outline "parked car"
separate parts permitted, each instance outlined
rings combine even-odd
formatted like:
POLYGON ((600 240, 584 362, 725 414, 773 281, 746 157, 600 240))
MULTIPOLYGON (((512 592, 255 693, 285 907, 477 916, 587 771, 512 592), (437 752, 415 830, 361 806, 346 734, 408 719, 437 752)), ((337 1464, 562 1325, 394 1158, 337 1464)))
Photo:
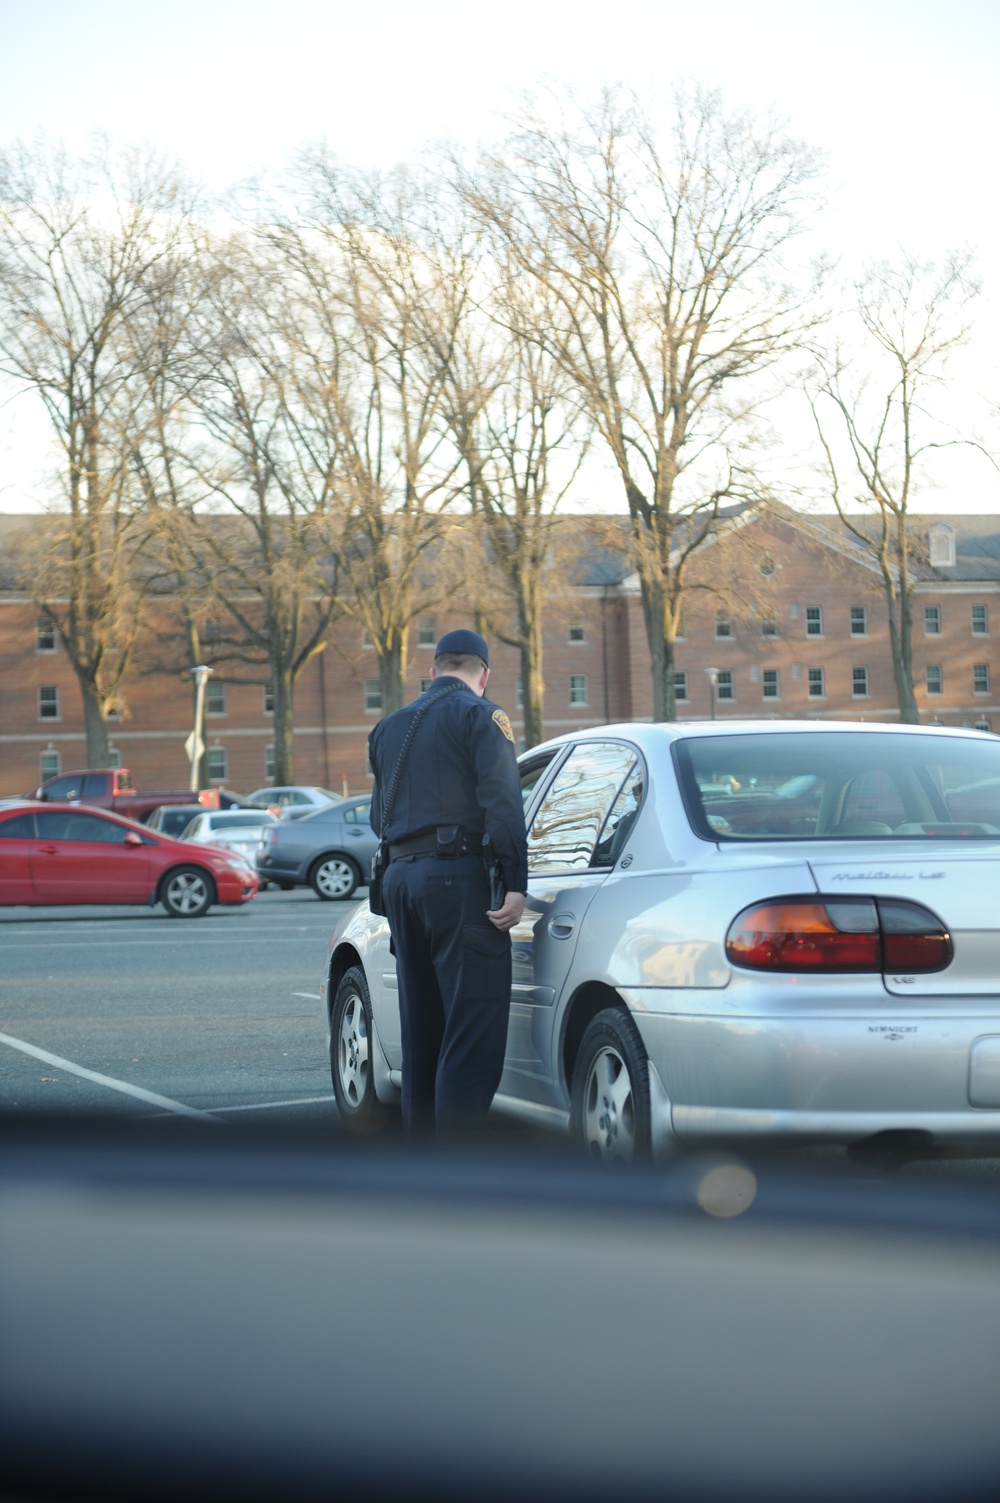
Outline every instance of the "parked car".
POLYGON ((299 819, 320 808, 326 808, 341 801, 341 796, 321 787, 305 785, 281 785, 283 786, 261 788, 248 795, 248 802, 266 807, 278 807, 281 811, 281 817, 288 819, 299 819))
POLYGON ((153 832, 137 822, 96 808, 58 807, 19 799, 0 801, 0 905, 123 904, 153 904, 159 901, 173 918, 201 917, 214 904, 247 903, 258 892, 259 882, 254 868, 238 854, 210 847, 193 846, 153 832))
MULTIPOLYGON (((1000 824, 952 817, 946 794, 1000 776, 1000 740, 971 731, 826 722, 609 726, 559 738, 521 756, 529 835, 529 891, 523 919, 513 930, 513 983, 507 1054, 497 1108, 570 1130, 594 1156, 616 1158, 711 1140, 790 1137, 847 1144, 886 1133, 969 1147, 1000 1144, 1000 824), (814 808, 790 827, 788 809, 807 800, 814 808), (777 790, 753 801, 749 788, 777 790)), ((401 1050, 395 974, 386 924, 359 906, 334 928, 323 992, 334 1087, 343 1120, 360 1131, 378 1124, 399 1094, 401 1050)))
POLYGON ((203 811, 204 806, 196 803, 174 805, 162 805, 153 810, 145 824, 148 829, 178 839, 195 817, 203 811))
POLYGON ((284 886, 311 885, 319 898, 326 900, 350 898, 358 885, 366 882, 378 841, 369 823, 371 800, 369 794, 347 799, 309 813, 291 823, 282 820, 277 827, 267 831, 257 854, 257 869, 261 880, 284 886))
POLYGON ((275 815, 265 810, 244 810, 232 809, 224 811, 199 811, 181 833, 180 839, 198 844, 208 844, 239 853, 253 866, 259 844, 269 827, 277 825, 278 821, 275 815))

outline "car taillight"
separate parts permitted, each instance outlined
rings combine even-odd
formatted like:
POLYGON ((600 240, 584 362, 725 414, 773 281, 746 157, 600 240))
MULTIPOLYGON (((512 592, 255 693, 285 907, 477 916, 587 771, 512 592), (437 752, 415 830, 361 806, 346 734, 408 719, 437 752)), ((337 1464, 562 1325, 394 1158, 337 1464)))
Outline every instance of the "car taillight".
POLYGON ((883 969, 906 974, 941 970, 949 964, 953 956, 953 946, 947 929, 929 910, 915 903, 885 899, 878 899, 883 941, 883 969))
POLYGON ((940 921, 922 905, 890 899, 792 897, 754 905, 742 911, 730 926, 726 940, 726 955, 737 966, 758 970, 810 973, 894 971, 908 974, 941 970, 951 962, 953 951, 950 936, 940 921))

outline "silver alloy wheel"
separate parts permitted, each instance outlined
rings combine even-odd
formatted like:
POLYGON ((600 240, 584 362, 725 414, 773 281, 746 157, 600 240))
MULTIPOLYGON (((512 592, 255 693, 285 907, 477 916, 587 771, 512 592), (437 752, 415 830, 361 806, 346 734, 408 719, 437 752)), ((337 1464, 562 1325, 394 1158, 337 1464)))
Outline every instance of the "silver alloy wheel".
POLYGON ((318 896, 327 900, 346 899, 353 893, 358 881, 357 873, 352 863, 346 857, 330 856, 318 862, 312 874, 311 883, 318 896))
POLYGON ((633 1086, 628 1067, 622 1055, 611 1046, 604 1046, 593 1058, 585 1079, 583 1097, 583 1139, 587 1150, 595 1156, 604 1159, 630 1160, 635 1156, 636 1132, 633 1086))
POLYGON ((340 1087, 346 1100, 355 1111, 361 1107, 367 1086, 369 1066, 369 1042, 365 1010, 361 996, 354 990, 344 1003, 338 1043, 338 1066, 340 1087))
POLYGON ((205 913, 214 899, 208 878, 196 869, 188 867, 179 869, 171 874, 162 891, 162 901, 169 914, 175 917, 198 917, 205 913))

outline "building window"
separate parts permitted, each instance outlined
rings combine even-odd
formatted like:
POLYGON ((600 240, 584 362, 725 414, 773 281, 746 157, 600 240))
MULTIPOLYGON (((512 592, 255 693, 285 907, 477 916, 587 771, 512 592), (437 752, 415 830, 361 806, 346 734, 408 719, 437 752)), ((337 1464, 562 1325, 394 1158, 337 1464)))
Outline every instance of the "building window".
POLYGON ((823 617, 822 608, 818 606, 807 606, 805 614, 806 622, 806 635, 810 637, 823 637, 823 617))
POLYGON ((733 672, 729 670, 719 670, 717 674, 716 693, 719 700, 732 701, 735 697, 733 672))
POLYGON ((418 620, 417 633, 417 645, 421 648, 434 648, 437 642, 435 619, 425 617, 418 620))
POLYGON ((933 567, 954 567, 956 559, 955 530, 950 524, 939 522, 931 524, 929 528, 929 561, 933 567))
POLYGON ((825 670, 821 667, 809 667, 808 672, 808 697, 825 697, 825 670))
POLYGON ((717 616, 715 624, 715 635, 716 639, 730 639, 733 635, 733 627, 731 618, 727 615, 721 614, 717 616))
POLYGON ((225 747, 218 745, 207 748, 207 769, 209 780, 215 782, 225 782, 227 775, 227 755, 225 747))
POLYGON ((583 622, 571 622, 568 627, 568 641, 571 643, 582 643, 586 641, 583 622))
POLYGON ((428 692, 432 685, 434 680, 430 678, 421 678, 420 683, 420 690, 421 694, 428 692))
POLYGON ((800 604, 792 602, 789 607, 789 615, 791 619, 796 620, 800 619, 800 604))
POLYGON ((587 675, 581 674, 571 674, 570 679, 570 688, 569 699, 570 705, 579 706, 588 704, 588 684, 587 675))
POLYGON ((40 782, 44 782, 51 778, 59 775, 61 771, 61 753, 56 749, 51 748, 41 752, 39 760, 39 768, 40 782))
POLYGON ((773 668, 765 668, 762 672, 762 694, 764 698, 775 699, 780 698, 780 670, 773 668))
POLYGON ((925 606, 924 611, 924 634, 930 636, 941 635, 941 614, 939 606, 925 606))
POLYGON ((927 665, 926 670, 926 692, 930 695, 939 695, 943 693, 943 671, 941 665, 927 665))
POLYGON ((39 719, 54 720, 60 719, 59 690, 54 686, 40 686, 38 693, 38 709, 39 719))
POLYGON ((365 710, 377 712, 382 710, 382 692, 380 680, 376 679, 366 679, 364 685, 365 710))
POLYGON ((122 757, 121 750, 117 746, 111 745, 108 751, 108 766, 112 769, 117 769, 122 767, 122 757))
POLYGON ((850 635, 855 636, 866 636, 868 632, 867 606, 851 606, 850 611, 850 635))
POLYGON ((869 672, 867 667, 853 667, 852 672, 852 696, 857 698, 869 696, 869 672))
POLYGON ((972 635, 988 635, 988 606, 984 605, 975 605, 971 606, 972 624, 972 635))
POLYGON ((275 748, 273 743, 265 745, 265 752, 264 763, 265 761, 264 773, 265 781, 270 782, 274 780, 275 764, 275 748))
POLYGON ((988 732, 992 732, 992 727, 989 721, 984 719, 984 720, 977 721, 974 728, 979 731, 988 732))
POLYGON ((263 685, 263 714, 274 714, 274 699, 273 684, 270 680, 263 685))
POLYGON ((516 681, 515 702, 518 709, 524 708, 524 686, 523 677, 518 676, 516 681))
POLYGON ((973 689, 975 694, 990 694, 990 669, 988 664, 978 664, 973 666, 973 689))
POLYGON ((206 698, 205 705, 207 715, 226 715, 226 687, 224 683, 209 679, 206 686, 206 698))
POLYGON ((40 653, 55 653, 57 646, 55 624, 51 621, 46 619, 38 619, 36 626, 36 651, 40 653))
POLYGON ((778 637, 778 623, 776 618, 772 615, 768 615, 763 618, 761 624, 761 633, 763 638, 768 639, 773 639, 778 637))
POLYGON ((674 689, 675 701, 679 703, 688 701, 687 674, 685 671, 674 671, 674 689))

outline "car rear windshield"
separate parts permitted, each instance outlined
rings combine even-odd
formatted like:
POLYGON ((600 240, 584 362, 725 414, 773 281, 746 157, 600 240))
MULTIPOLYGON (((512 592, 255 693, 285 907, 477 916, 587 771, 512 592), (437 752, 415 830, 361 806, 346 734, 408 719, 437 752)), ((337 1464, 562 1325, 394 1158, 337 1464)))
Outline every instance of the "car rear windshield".
POLYGON ((721 735, 680 740, 673 745, 683 796, 694 830, 704 838, 719 841, 814 839, 1000 839, 1000 740, 928 732, 908 734, 828 731, 721 735))

